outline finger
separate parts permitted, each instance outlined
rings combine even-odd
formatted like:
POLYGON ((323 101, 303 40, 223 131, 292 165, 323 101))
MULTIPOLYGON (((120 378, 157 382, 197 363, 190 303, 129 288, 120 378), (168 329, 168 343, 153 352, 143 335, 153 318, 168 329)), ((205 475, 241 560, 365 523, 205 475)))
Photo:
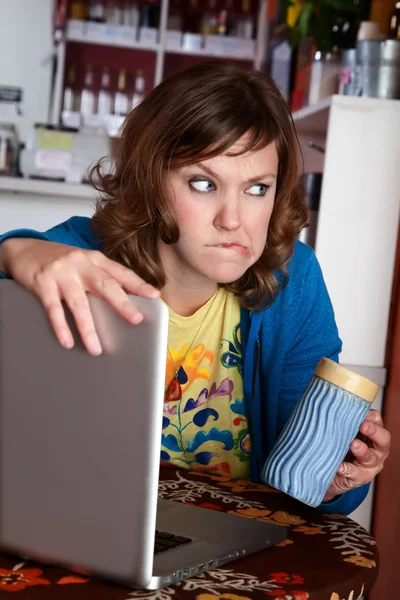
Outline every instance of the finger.
POLYGON ((147 283, 135 273, 131 270, 124 266, 98 252, 90 253, 92 262, 118 281, 128 293, 134 294, 150 298, 156 298, 160 296, 160 291, 147 283))
POLYGON ((102 351, 101 345, 96 331, 87 295, 82 286, 74 280, 68 280, 68 284, 65 283, 63 287, 60 286, 60 292, 72 314, 84 346, 91 355, 96 356, 100 355, 102 351))
POLYGON ((138 324, 143 320, 143 316, 130 300, 118 281, 104 272, 104 276, 97 278, 88 286, 90 291, 96 295, 96 296, 104 298, 111 307, 122 317, 133 324, 138 324))
POLYGON ((376 469, 380 470, 379 467, 383 467, 384 460, 382 455, 359 440, 355 440, 351 446, 352 452, 356 460, 356 464, 366 468, 372 469, 376 469))
POLYGON ((67 323, 58 288, 55 282, 51 278, 41 277, 36 280, 33 289, 34 293, 38 296, 48 315, 51 325, 60 344, 67 349, 71 349, 74 345, 74 339, 70 329, 67 323))
POLYGON ((339 466, 338 473, 340 477, 340 481, 343 482, 342 478, 346 479, 346 486, 349 488, 353 487, 357 487, 364 484, 369 482, 373 478, 370 473, 367 474, 364 468, 361 467, 354 463, 344 462, 339 466))
MULTIPOLYGON (((353 456, 357 459, 361 459, 367 455, 369 448, 368 444, 361 440, 357 438, 351 443, 350 448, 350 450, 353 456)), ((354 462, 352 461, 347 461, 350 462, 354 462)))
POLYGON ((390 446, 390 434, 388 430, 376 423, 372 421, 367 420, 362 423, 360 429, 363 435, 367 436, 372 442, 375 449, 383 453, 388 453, 390 446))
POLYGON ((382 427, 383 427, 383 422, 381 414, 376 410, 374 409, 370 409, 366 416, 366 420, 368 420, 374 422, 382 427))

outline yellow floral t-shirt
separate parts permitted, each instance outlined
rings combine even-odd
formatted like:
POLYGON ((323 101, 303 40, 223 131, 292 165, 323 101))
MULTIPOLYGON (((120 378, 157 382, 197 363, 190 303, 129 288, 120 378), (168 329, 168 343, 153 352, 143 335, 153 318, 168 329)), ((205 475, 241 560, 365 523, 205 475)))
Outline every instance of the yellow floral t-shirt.
POLYGON ((162 461, 184 468, 212 473, 219 473, 242 479, 249 478, 250 438, 245 410, 243 391, 243 366, 240 327, 240 307, 238 299, 221 287, 209 301, 194 314, 185 318, 170 310, 166 380, 161 457, 162 461), (173 381, 176 370, 179 386, 173 381))

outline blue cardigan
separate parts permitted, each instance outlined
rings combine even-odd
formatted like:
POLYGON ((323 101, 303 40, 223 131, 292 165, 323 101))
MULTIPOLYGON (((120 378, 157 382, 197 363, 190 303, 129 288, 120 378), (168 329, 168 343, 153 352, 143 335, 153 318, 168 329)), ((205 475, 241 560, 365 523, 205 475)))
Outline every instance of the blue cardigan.
MULTIPOLYGON (((312 250, 301 242, 296 242, 294 253, 288 265, 289 281, 286 287, 280 291, 270 308, 255 312, 242 308, 241 313, 241 327, 244 364, 244 394, 251 435, 252 447, 250 462, 251 479, 260 482, 260 471, 274 443, 307 385, 320 358, 325 356, 337 362, 341 347, 332 307, 318 262, 312 250)), ((87 249, 102 249, 101 241, 92 233, 90 219, 83 217, 74 217, 44 233, 23 229, 10 232, 0 236, 0 242, 9 237, 29 237, 62 243, 87 249)), ((365 485, 340 495, 330 502, 324 503, 319 506, 320 511, 348 514, 359 506, 367 494, 370 485, 365 485)))

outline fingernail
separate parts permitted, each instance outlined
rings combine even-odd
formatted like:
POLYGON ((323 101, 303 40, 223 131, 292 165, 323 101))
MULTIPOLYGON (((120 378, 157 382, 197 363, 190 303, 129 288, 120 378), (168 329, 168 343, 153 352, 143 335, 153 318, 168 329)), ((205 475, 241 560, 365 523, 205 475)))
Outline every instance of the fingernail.
POLYGON ((132 324, 139 324, 143 319, 143 315, 140 313, 137 312, 131 316, 131 320, 130 318, 132 324))
POLYGON ((89 337, 87 341, 89 349, 91 354, 97 356, 101 354, 102 353, 102 349, 99 341, 97 337, 98 336, 93 335, 89 337))
POLYGON ((363 428, 365 433, 369 432, 371 430, 371 426, 370 422, 366 421, 364 424, 363 428))
POLYGON ((160 295, 160 291, 152 288, 150 288, 149 291, 149 296, 152 298, 158 298, 160 295))
POLYGON ((339 474, 343 474, 343 473, 345 469, 343 464, 339 466, 338 472, 339 474))
POLYGON ((360 446, 360 442, 359 441, 355 441, 353 444, 353 448, 354 450, 358 450, 360 446))
POLYGON ((74 341, 70 338, 67 336, 62 336, 61 339, 61 343, 64 348, 68 349, 72 349, 74 344, 74 341))

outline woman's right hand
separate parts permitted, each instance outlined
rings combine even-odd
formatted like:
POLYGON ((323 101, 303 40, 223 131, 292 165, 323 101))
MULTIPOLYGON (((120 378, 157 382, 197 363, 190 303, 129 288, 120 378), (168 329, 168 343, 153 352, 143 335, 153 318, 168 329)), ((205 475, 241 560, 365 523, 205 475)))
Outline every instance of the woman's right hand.
POLYGON ((86 250, 62 244, 34 239, 12 238, 1 243, 2 262, 4 266, 4 271, 16 281, 39 297, 47 313, 58 340, 67 349, 74 347, 74 339, 67 323, 62 301, 68 306, 74 318, 82 340, 88 352, 93 355, 101 355, 102 349, 95 328, 87 296, 87 292, 106 300, 113 309, 131 324, 137 324, 144 318, 127 297, 128 293, 134 294, 149 298, 157 298, 161 293, 145 282, 130 269, 106 257, 100 251, 86 250))

